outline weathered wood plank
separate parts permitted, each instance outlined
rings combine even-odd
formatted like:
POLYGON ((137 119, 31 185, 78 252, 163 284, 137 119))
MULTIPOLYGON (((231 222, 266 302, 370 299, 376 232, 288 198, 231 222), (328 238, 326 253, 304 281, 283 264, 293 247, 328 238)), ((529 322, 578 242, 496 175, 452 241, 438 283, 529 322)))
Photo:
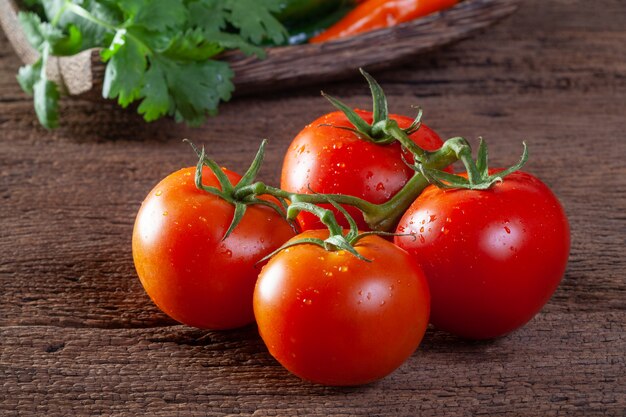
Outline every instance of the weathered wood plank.
POLYGON ((0 415, 28 415, 67 416, 70 411, 74 414, 138 415, 169 416, 173 415, 310 416, 349 415, 439 416, 516 415, 621 416, 626 406, 626 365, 623 353, 626 349, 626 312, 540 315, 527 327, 507 337, 491 342, 475 343, 461 341, 431 330, 420 349, 396 372, 382 381, 361 388, 331 388, 309 384, 290 375, 271 358, 253 329, 230 332, 205 332, 181 326, 143 330, 61 329, 50 327, 7 327, 0 329, 3 345, 0 355, 0 415))

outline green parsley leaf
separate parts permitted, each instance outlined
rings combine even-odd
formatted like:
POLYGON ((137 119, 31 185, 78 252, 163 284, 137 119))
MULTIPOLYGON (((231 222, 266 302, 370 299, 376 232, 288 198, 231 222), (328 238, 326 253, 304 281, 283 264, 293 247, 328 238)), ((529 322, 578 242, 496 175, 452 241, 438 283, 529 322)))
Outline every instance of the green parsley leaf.
POLYGON ((152 65, 160 65, 164 73, 168 88, 172 97, 174 106, 170 109, 170 113, 179 121, 185 121, 192 126, 201 124, 205 119, 207 114, 215 116, 220 101, 226 101, 230 99, 234 87, 231 80, 234 74, 227 63, 213 60, 204 60, 206 61, 181 64, 171 62, 153 61, 152 65))
POLYGON ((46 42, 51 43, 57 42, 63 38, 63 33, 58 29, 46 22, 42 22, 39 16, 32 12, 19 12, 18 19, 22 27, 28 41, 35 49, 41 49, 46 42))
POLYGON ((172 111, 174 107, 174 103, 170 95, 166 78, 161 66, 152 64, 145 75, 144 83, 140 94, 144 97, 137 111, 143 115, 145 120, 149 122, 156 120, 172 111))
POLYGON ((233 89, 233 72, 229 65, 213 58, 226 50, 237 49, 248 55, 264 56, 264 50, 257 45, 271 41, 282 43, 286 38, 286 30, 271 14, 280 10, 281 0, 159 0, 158 4, 154 0, 24 0, 34 11, 19 15, 28 39, 40 53, 41 58, 37 63, 20 68, 17 78, 24 91, 33 95, 37 114, 42 124, 51 128, 58 123, 59 88, 45 77, 45 67, 50 53, 57 55, 71 55, 93 47, 101 48, 101 56, 106 65, 103 87, 103 97, 116 99, 123 108, 135 101, 140 101, 138 110, 148 122, 168 115, 192 125, 201 124, 208 115, 216 114, 219 103, 230 99, 233 89))
POLYGON ((238 49, 247 55, 255 55, 260 58, 264 58, 266 56, 264 49, 246 42, 241 36, 234 34, 223 32, 217 32, 213 33, 204 33, 205 39, 209 39, 219 45, 224 49, 238 49))
POLYGON ((34 94, 34 102, 35 110, 39 120, 44 127, 51 129, 58 126, 58 103, 60 95, 56 84, 42 77, 34 84, 33 92, 34 94))
POLYGON ((197 27, 201 28, 207 32, 213 33, 222 31, 226 26, 228 14, 227 10, 225 9, 224 0, 198 0, 189 2, 190 19, 189 24, 193 27, 197 27))
POLYGON ((201 29, 195 28, 179 34, 174 37, 162 54, 170 59, 182 61, 202 61, 210 58, 222 52, 224 48, 220 43, 213 38, 205 36, 201 29))
POLYGON ((81 51, 83 43, 82 33, 78 27, 71 23, 68 27, 68 35, 63 37, 57 41, 52 45, 53 49, 52 51, 54 55, 69 56, 77 53, 81 51))
POLYGON ((243 38, 248 40, 255 44, 260 44, 264 39, 268 38, 277 44, 282 43, 288 36, 287 32, 280 22, 270 13, 281 11, 280 0, 227 0, 225 5, 226 9, 230 11, 230 21, 232 25, 239 29, 243 38))
POLYGON ((33 91, 35 83, 40 79, 41 65, 41 59, 32 65, 26 65, 19 68, 18 72, 17 79, 23 91, 30 95, 33 95, 34 91, 33 91))
POLYGON ((169 29, 182 27, 188 19, 188 13, 187 9, 181 0, 159 0, 157 5, 154 1, 146 0, 132 0, 120 2, 120 6, 132 20, 134 25, 143 27, 152 31, 161 31, 169 29))
POLYGON ((47 18, 48 22, 54 22, 54 20, 60 18, 61 13, 62 14, 65 1, 63 0, 41 0, 40 2, 47 18))
POLYGON ((103 59, 108 62, 105 72, 103 87, 103 97, 112 99, 117 98, 119 103, 122 107, 126 107, 135 100, 141 97, 141 92, 144 74, 147 69, 147 61, 146 56, 147 52, 144 46, 128 33, 126 29, 120 29, 116 34, 109 49, 103 51, 102 54, 103 59))
POLYGON ((52 45, 64 39, 63 32, 46 22, 42 22, 40 16, 32 12, 20 12, 18 16, 19 21, 29 42, 39 52, 40 57, 34 64, 21 67, 18 72, 17 80, 24 91, 28 94, 33 96, 35 110, 41 124, 47 128, 53 128, 58 126, 58 107, 59 93, 57 85, 46 78, 45 69, 48 60, 52 45))

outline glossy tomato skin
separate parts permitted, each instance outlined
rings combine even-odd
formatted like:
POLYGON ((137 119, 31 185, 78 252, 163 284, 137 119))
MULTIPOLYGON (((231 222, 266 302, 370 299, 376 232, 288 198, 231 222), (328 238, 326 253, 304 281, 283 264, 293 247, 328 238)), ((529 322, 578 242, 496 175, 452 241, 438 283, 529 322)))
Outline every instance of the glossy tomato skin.
POLYGON ((427 278, 432 298, 431 323, 438 328, 465 338, 484 339, 502 336, 524 325, 545 305, 560 283, 566 267, 570 244, 569 225, 562 206, 549 188, 534 176, 523 172, 515 172, 486 191, 458 190, 441 190, 431 185, 418 197, 399 222, 397 233, 415 233, 418 238, 395 237, 396 244, 408 251, 422 267, 427 278))
MULTIPOLYGON (((254 264, 277 248, 294 235, 292 229, 279 215, 269 208, 260 206, 249 206, 241 222, 226 240, 222 239, 233 217, 234 207, 222 199, 197 189, 194 181, 195 167, 180 170, 165 178, 148 194, 139 211, 135 224, 132 241, 133 257, 137 272, 146 292, 160 309, 179 322, 199 328, 216 329, 236 328, 253 322, 252 295, 260 267, 254 264)), ((208 186, 219 186, 212 172, 206 166, 203 172, 203 183, 208 186)), ((239 181, 240 176, 230 171, 224 170, 233 184, 239 181)))
MULTIPOLYGON (((363 238, 356 246, 357 251, 373 262, 365 262, 344 251, 330 252, 314 245, 299 245, 285 250, 274 256, 262 270, 254 294, 254 310, 260 334, 272 355, 289 371, 306 380, 327 385, 355 385, 364 384, 384 377, 401 365, 419 345, 427 326, 429 310, 429 292, 423 273, 407 253, 391 243, 377 236, 363 238)), ((329 232, 322 230, 306 231, 294 239, 305 237, 327 238, 329 232)))
MULTIPOLYGON (((312 190, 318 193, 332 193, 352 195, 376 204, 384 203, 397 193, 413 175, 414 171, 405 164, 401 157, 402 150, 400 144, 396 142, 388 145, 378 145, 358 138, 355 134, 339 127, 353 127, 344 114, 338 111, 318 118, 302 130, 294 139, 285 155, 281 177, 281 188, 290 192, 310 194, 312 190)), ((440 148, 443 142, 435 132, 423 124, 420 129, 410 136, 413 141, 426 150, 435 150, 440 148)), ((317 217, 307 212, 303 212, 297 217, 302 230, 325 228, 317 217)), ((351 207, 345 207, 355 219, 361 230, 369 230, 359 210, 351 207)), ((406 128, 411 125, 412 119, 402 116, 390 115, 390 119, 396 120, 401 128, 406 128)), ((372 120, 372 112, 356 111, 369 124, 372 120)), ((348 227, 348 223, 342 215, 336 215, 341 226, 348 227)), ((404 154, 407 160, 412 161, 410 154, 404 154)), ((331 206, 323 206, 335 210, 331 206)))

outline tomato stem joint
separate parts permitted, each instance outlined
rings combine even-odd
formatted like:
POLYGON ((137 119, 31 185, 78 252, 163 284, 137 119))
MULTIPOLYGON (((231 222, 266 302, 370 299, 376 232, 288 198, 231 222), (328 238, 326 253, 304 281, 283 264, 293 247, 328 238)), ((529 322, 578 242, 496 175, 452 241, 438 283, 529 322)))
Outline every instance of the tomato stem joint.
POLYGON ((522 155, 518 163, 506 169, 491 173, 488 166, 488 152, 486 143, 480 138, 476 161, 472 159, 471 148, 467 147, 458 150, 458 155, 465 167, 467 175, 463 176, 452 174, 433 168, 427 166, 417 161, 413 164, 409 164, 413 169, 420 173, 431 183, 440 188, 447 189, 461 189, 484 190, 488 189, 498 182, 502 182, 504 177, 522 168, 528 160, 528 151, 526 143, 523 141, 523 150, 522 155))

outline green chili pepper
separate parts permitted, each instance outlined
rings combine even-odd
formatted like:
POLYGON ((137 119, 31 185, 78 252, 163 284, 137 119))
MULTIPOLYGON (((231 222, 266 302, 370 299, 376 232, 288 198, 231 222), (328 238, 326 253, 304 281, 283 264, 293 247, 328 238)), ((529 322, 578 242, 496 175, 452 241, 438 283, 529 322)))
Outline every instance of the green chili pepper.
POLYGON ((301 24, 305 21, 310 22, 320 16, 326 15, 339 7, 344 2, 341 0, 283 0, 281 3, 281 11, 275 14, 275 15, 278 20, 287 25, 301 24))
POLYGON ((353 9, 355 4, 353 0, 340 0, 336 2, 338 8, 316 19, 311 20, 295 25, 287 26, 289 36, 287 41, 289 45, 294 45, 306 43, 311 38, 319 34, 343 18, 349 11, 353 9))

